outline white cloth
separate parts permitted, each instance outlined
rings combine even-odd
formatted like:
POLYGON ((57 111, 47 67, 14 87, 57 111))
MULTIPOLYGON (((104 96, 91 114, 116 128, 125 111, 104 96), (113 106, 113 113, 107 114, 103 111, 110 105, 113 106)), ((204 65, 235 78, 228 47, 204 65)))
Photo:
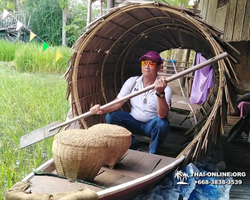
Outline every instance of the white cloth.
MULTIPOLYGON (((148 92, 136 96, 130 99, 131 106, 132 106, 130 114, 137 120, 142 122, 146 122, 151 119, 157 116, 157 102, 158 102, 155 89, 154 89, 147 91, 148 92), (145 103, 144 104, 145 98, 147 103, 145 103)), ((144 88, 142 80, 143 76, 138 77, 137 75, 136 77, 132 77, 127 80, 122 87, 117 97, 117 98, 121 98, 131 93, 137 92, 138 91, 144 88)), ((168 85, 165 89, 165 98, 168 105, 170 106, 171 102, 172 91, 170 87, 168 85)))

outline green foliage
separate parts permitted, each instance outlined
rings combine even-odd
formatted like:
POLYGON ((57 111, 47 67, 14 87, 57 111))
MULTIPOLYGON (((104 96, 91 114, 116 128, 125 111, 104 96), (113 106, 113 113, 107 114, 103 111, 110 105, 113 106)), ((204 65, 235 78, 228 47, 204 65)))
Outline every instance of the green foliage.
POLYGON ((65 28, 65 29, 67 33, 67 45, 72 47, 73 43, 85 32, 84 28, 85 29, 87 21, 87 10, 88 6, 87 5, 87 1, 85 1, 81 4, 79 4, 71 5, 70 10, 70 15, 67 22, 68 25, 65 28))
POLYGON ((0 199, 3 199, 4 192, 15 183, 22 180, 27 175, 40 165, 52 157, 52 152, 51 150, 53 138, 47 139, 21 150, 19 146, 20 137, 30 132, 56 121, 64 121, 69 108, 69 104, 65 98, 66 89, 67 85, 65 80, 61 79, 59 75, 19 73, 12 69, 9 65, 10 63, 0 63, 0 98, 2 103, 0 103, 0 167, 0 199))
MULTIPOLYGON (((14 0, 0 0, 0 5, 2 5, 5 9, 9 9, 7 10, 11 12, 13 11, 17 8, 15 6, 14 0)), ((2 9, 0 6, 0 11, 2 11, 2 9)))
POLYGON ((175 6, 179 6, 187 8, 187 7, 191 7, 189 5, 189 1, 191 0, 158 0, 158 2, 165 3, 175 6))
POLYGON ((171 5, 184 7, 188 7, 189 6, 188 3, 189 5, 189 0, 168 0, 168 3, 172 4, 171 5))
POLYGON ((70 4, 70 0, 59 0, 59 4, 62 9, 64 9, 68 7, 69 7, 70 4))
POLYGON ((15 53, 17 49, 21 46, 23 45, 20 43, 14 43, 1 40, 0 41, 0 61, 13 61, 15 57, 15 53))
POLYGON ((26 3, 26 9, 31 13, 31 17, 30 26, 31 30, 44 41, 49 44, 52 45, 60 45, 62 42, 61 34, 62 30, 62 10, 59 4, 58 0, 37 0, 35 1, 31 0, 27 0, 26 3))
POLYGON ((70 57, 72 53, 70 49, 65 47, 59 47, 55 48, 51 47, 47 48, 44 52, 42 49, 42 45, 34 43, 30 44, 25 44, 20 47, 18 51, 16 51, 15 55, 14 66, 17 71, 22 72, 31 72, 36 73, 34 72, 43 73, 63 73, 67 70, 68 66, 68 60, 70 57), (60 52, 64 57, 60 59, 56 62, 56 52, 60 52))

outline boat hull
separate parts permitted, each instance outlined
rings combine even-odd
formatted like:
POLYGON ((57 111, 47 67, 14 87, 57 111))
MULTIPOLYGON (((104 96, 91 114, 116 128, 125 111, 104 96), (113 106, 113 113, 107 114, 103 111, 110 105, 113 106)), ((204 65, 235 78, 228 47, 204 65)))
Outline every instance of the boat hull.
POLYGON ((45 175, 40 175, 33 172, 23 179, 23 181, 30 181, 30 187, 25 190, 34 193, 38 193, 54 195, 59 193, 77 191, 82 190, 87 188, 96 192, 98 198, 103 200, 108 199, 133 199, 138 195, 147 191, 156 185, 169 173, 176 169, 181 164, 185 157, 184 156, 178 159, 136 151, 132 150, 128 150, 119 163, 112 169, 105 167, 102 168, 97 176, 91 183, 92 185, 87 184, 87 182, 83 182, 71 181, 65 178, 59 177, 57 176, 54 164, 52 159, 47 162, 35 170, 38 171, 43 171, 45 175))

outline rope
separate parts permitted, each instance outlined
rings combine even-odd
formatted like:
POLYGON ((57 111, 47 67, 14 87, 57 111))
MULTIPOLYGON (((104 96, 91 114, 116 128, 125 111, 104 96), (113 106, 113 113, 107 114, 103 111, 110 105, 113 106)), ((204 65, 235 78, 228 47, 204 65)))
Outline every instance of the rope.
POLYGON ((96 184, 86 181, 78 179, 75 179, 75 180, 67 178, 68 177, 61 176, 57 174, 50 173, 41 171, 36 171, 32 172, 36 175, 41 176, 48 176, 60 178, 70 180, 68 181, 73 182, 75 181, 81 183, 82 183, 93 186, 103 189, 108 189, 105 187, 101 186, 97 184, 96 184))

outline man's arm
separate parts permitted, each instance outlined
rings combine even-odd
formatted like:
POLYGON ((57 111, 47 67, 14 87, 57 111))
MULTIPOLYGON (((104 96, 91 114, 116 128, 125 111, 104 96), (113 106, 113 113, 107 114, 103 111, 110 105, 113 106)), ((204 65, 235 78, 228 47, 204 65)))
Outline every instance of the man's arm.
POLYGON ((167 117, 169 111, 169 107, 166 101, 165 97, 161 98, 158 97, 158 105, 157 107, 158 117, 162 119, 166 117, 167 117))
MULTIPOLYGON (((98 104, 94 105, 90 110, 91 114, 96 114, 100 115, 101 114, 105 114, 111 112, 112 112, 121 108, 124 103, 125 102, 119 102, 103 110, 100 110, 100 107, 102 107, 98 104)), ((138 77, 131 77, 124 83, 118 95, 118 98, 115 99, 115 100, 120 98, 125 96, 126 95, 130 94, 132 90, 135 85, 135 82, 138 77)))
MULTIPOLYGON (((112 112, 121 108, 121 106, 125 103, 123 102, 119 102, 109 107, 102 110, 99 108, 101 107, 100 104, 97 104, 92 107, 91 108, 90 110, 91 114, 95 114, 99 115, 104 114, 111 112, 112 112)), ((118 99, 117 97, 115 100, 118 99)))
MULTIPOLYGON (((159 97, 158 95, 157 99, 158 103, 157 105, 157 109, 158 117, 163 119, 164 118, 168 115, 169 109, 169 107, 166 101, 165 96, 164 94, 163 96, 159 97)), ((161 78, 155 81, 155 89, 157 94, 161 94, 164 93, 165 88, 167 87, 167 83, 166 79, 161 78)))

